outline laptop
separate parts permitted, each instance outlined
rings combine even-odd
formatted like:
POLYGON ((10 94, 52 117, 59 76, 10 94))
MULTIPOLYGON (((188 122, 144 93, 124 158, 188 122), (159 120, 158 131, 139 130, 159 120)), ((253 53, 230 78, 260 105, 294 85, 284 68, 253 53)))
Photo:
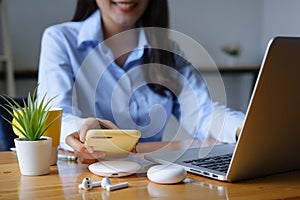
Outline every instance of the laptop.
POLYGON ((154 152, 145 154, 145 159, 162 164, 174 163, 182 166, 189 172, 219 180, 231 182, 258 177, 294 170, 300 169, 300 72, 300 37, 275 37, 269 42, 248 107, 244 124, 239 138, 236 144, 224 144, 211 147, 192 148, 184 151, 154 152), (202 152, 208 152, 204 157, 202 152))

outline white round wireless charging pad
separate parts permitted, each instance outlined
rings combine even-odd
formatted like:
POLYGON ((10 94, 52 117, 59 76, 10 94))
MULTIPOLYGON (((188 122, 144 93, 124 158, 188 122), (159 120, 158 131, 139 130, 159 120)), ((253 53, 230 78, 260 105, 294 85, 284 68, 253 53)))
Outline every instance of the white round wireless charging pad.
POLYGON ((88 167, 91 172, 97 175, 105 177, 121 177, 130 175, 135 173, 142 167, 137 163, 129 161, 117 161, 113 160, 115 161, 103 161, 95 163, 92 164, 88 167))

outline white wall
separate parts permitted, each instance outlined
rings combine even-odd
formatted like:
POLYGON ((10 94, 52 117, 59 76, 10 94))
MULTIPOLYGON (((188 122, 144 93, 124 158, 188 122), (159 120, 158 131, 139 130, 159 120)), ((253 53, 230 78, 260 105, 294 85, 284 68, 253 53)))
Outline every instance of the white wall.
POLYGON ((7 1, 8 9, 8 16, 10 28, 11 41, 12 49, 14 60, 14 65, 17 67, 32 67, 37 68, 39 56, 40 43, 41 37, 43 31, 47 26, 69 20, 72 18, 76 3, 76 0, 9 0, 7 1))
POLYGON ((221 49, 223 45, 231 43, 239 43, 242 49, 242 54, 237 64, 244 65, 255 65, 261 62, 260 48, 261 44, 262 20, 262 6, 263 4, 261 0, 184 0, 169 0, 170 4, 171 28, 186 34, 198 41, 208 52, 213 58, 217 65, 226 65, 226 58, 221 49))
POLYGON ((267 46, 267 42, 272 38, 276 36, 300 36, 300 14, 299 10, 300 6, 300 0, 284 0, 286 1, 278 0, 264 0, 263 13, 263 21, 262 44, 262 48, 265 48, 267 46))

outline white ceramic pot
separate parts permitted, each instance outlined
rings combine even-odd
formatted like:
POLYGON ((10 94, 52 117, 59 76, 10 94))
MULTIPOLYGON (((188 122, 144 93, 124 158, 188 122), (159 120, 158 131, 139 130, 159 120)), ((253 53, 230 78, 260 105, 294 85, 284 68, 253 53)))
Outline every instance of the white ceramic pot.
POLYGON ((49 174, 50 172, 50 164, 52 145, 52 138, 50 137, 42 137, 42 140, 34 141, 27 141, 21 138, 15 138, 15 140, 14 140, 16 148, 20 171, 22 175, 40 175, 49 174))

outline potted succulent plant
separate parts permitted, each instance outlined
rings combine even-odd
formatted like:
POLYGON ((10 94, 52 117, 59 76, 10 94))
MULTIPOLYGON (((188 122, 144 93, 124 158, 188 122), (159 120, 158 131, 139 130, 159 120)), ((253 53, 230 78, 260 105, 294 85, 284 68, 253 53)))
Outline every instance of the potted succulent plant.
POLYGON ((239 44, 229 44, 227 45, 226 45, 222 47, 222 51, 224 52, 228 59, 227 61, 228 66, 232 66, 236 65, 237 59, 240 55, 241 53, 241 49, 239 44))
POLYGON ((50 162, 52 143, 52 138, 43 136, 44 132, 61 116, 55 117, 51 122, 46 123, 48 112, 50 108, 50 104, 54 98, 46 100, 45 95, 39 102, 36 96, 36 89, 32 96, 29 92, 26 102, 24 99, 24 107, 20 106, 14 99, 8 96, 1 96, 6 100, 7 104, 2 107, 13 117, 12 121, 7 120, 13 127, 14 131, 19 137, 14 140, 16 148, 19 165, 21 174, 26 175, 41 175, 50 173, 50 162))

